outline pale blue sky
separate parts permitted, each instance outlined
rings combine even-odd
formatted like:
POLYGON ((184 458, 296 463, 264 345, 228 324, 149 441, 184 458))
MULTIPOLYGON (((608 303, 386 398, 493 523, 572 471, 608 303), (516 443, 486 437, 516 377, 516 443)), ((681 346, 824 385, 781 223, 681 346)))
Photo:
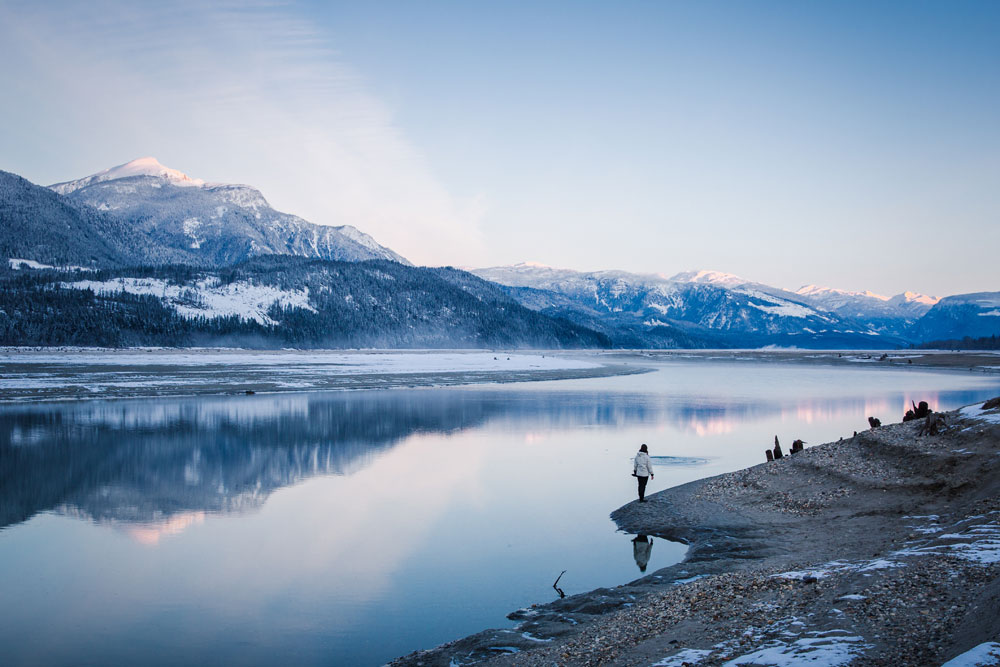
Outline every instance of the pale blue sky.
POLYGON ((1000 288, 1000 4, 989 2, 808 3, 796 2, 256 3, 44 3, 0 0, 0 167, 44 184, 74 178, 148 154, 197 178, 252 183, 278 208, 324 224, 353 224, 418 263, 481 266, 530 261, 583 270, 613 269, 666 273, 706 267, 789 288, 811 283, 890 294, 909 289, 938 295, 1000 288))

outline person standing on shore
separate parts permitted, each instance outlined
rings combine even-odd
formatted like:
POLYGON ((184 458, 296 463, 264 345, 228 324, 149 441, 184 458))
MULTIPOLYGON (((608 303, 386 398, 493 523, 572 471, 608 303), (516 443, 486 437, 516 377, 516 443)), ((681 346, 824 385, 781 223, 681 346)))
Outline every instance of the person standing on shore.
POLYGON ((652 472, 652 466, 648 451, 646 444, 642 444, 634 460, 634 470, 633 475, 637 477, 639 502, 646 502, 645 497, 645 492, 646 486, 650 478, 654 476, 652 472))

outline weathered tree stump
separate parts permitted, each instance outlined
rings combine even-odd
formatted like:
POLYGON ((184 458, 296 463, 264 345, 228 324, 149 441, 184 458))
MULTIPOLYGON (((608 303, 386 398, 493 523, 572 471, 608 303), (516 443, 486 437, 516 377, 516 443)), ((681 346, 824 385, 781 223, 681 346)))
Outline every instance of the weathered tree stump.
POLYGON ((925 422, 921 426, 918 432, 918 435, 936 435, 947 426, 945 418, 943 414, 932 412, 926 416, 925 422))
POLYGON ((774 458, 772 451, 770 449, 766 449, 765 452, 767 462, 773 462, 774 458))

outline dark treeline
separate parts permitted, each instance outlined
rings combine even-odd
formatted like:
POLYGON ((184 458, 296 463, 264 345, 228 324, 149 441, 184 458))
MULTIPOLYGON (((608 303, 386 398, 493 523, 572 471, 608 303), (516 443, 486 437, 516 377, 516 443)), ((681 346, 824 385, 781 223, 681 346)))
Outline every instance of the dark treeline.
POLYGON ((229 267, 210 270, 185 265, 145 266, 94 271, 26 271, 0 270, 0 345, 161 346, 219 345, 257 347, 493 347, 578 348, 611 347, 609 337, 561 318, 549 317, 521 306, 496 286, 459 270, 415 268, 388 261, 340 262, 284 256, 264 256, 229 267), (198 283, 206 280, 213 285, 243 284, 264 285, 284 290, 308 290, 309 308, 273 305, 266 314, 273 323, 261 323, 236 316, 184 318, 158 297, 123 293, 101 294, 60 285, 81 280, 105 281, 123 277, 154 278, 185 287, 182 300, 196 307, 200 301, 198 283))
POLYGON ((1000 349, 1000 337, 994 335, 987 337, 972 338, 967 336, 961 339, 938 340, 926 342, 913 346, 918 349, 937 349, 960 350, 996 350, 1000 349))

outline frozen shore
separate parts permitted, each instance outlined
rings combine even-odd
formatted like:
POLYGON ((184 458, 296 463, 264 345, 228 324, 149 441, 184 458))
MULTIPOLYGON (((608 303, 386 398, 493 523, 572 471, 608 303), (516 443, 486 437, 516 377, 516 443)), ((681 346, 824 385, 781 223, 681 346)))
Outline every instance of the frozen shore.
POLYGON ((516 629, 491 630, 397 660, 397 665, 657 665, 665 667, 731 665, 940 665, 952 659, 963 666, 1000 664, 1000 528, 1000 408, 984 410, 978 404, 947 414, 947 428, 937 435, 921 434, 922 421, 887 425, 781 459, 659 492, 647 504, 629 503, 611 516, 623 530, 687 542, 691 546, 684 561, 624 586, 598 590, 512 613, 516 629))
POLYGON ((220 394, 369 389, 531 381, 596 377, 643 372, 639 366, 569 353, 536 352, 391 350, 352 351, 332 350, 300 350, 186 349, 4 348, 0 350, 0 402, 220 394))
POLYGON ((45 400, 65 400, 345 390, 519 382, 602 377, 645 372, 644 363, 670 361, 769 363, 940 370, 1000 374, 1000 353, 976 352, 908 351, 890 352, 775 350, 680 350, 526 351, 434 350, 254 350, 227 348, 44 348, 0 347, 0 403, 45 400))

